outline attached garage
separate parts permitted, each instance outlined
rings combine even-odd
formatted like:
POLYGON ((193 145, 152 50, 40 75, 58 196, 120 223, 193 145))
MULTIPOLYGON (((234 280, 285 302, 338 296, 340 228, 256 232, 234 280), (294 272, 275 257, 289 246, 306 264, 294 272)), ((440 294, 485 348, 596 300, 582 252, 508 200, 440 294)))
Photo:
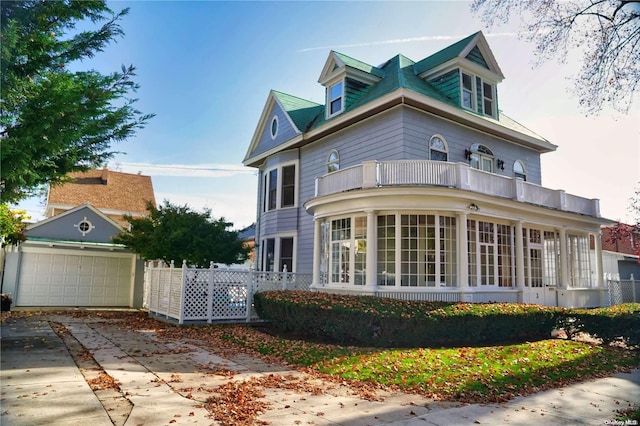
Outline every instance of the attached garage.
POLYGON ((122 228, 116 223, 90 205, 84 205, 30 226, 26 231, 27 241, 11 248, 6 256, 2 292, 14 295, 14 306, 19 307, 142 307, 144 264, 136 255, 125 248, 111 242, 112 237, 118 234, 122 228))

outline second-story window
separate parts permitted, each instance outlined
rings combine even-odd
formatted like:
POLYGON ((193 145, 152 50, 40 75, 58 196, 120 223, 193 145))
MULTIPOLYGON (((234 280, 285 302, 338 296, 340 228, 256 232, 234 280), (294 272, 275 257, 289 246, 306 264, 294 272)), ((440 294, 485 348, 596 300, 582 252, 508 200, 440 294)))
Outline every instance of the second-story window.
POLYGON ((327 158, 327 172, 330 173, 339 170, 340 166, 339 165, 339 155, 337 151, 336 150, 332 150, 329 154, 327 158))
POLYGON ((471 146, 470 167, 489 172, 493 172, 494 155, 492 151, 487 147, 483 145, 479 144, 475 144, 471 146))
POLYGON ((343 91, 344 85, 342 81, 329 87, 328 92, 328 106, 329 104, 328 112, 328 116, 330 117, 339 113, 343 111, 343 91))
POLYGON ((439 161, 448 161, 448 151, 446 142, 442 136, 438 135, 434 135, 430 140, 429 145, 429 159, 439 161))
POLYGON ((274 169, 269 172, 268 179, 268 197, 267 195, 268 203, 268 210, 276 209, 277 203, 277 180, 278 170, 274 169))
POLYGON ((290 165, 282 168, 283 175, 282 180, 282 186, 281 207, 289 207, 295 205, 295 165, 290 165))
POLYGON ((514 175, 515 177, 521 179, 525 181, 527 180, 526 175, 526 173, 523 162, 519 160, 516 160, 513 167, 514 175))
POLYGON ((288 164, 270 170, 264 174, 264 185, 263 189, 264 199, 264 211, 268 211, 280 208, 292 207, 296 205, 296 187, 297 181, 296 164, 288 164))

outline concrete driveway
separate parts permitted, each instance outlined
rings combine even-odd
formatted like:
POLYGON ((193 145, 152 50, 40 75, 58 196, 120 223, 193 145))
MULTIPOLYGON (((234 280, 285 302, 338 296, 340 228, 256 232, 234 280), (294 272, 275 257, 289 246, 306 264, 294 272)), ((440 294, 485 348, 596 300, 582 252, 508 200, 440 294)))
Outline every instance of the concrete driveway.
POLYGON ((271 364, 252 356, 202 344, 195 340, 161 338, 153 327, 154 321, 145 322, 148 328, 130 327, 126 319, 94 316, 51 313, 6 319, 2 324, 1 395, 2 414, 0 420, 3 425, 168 425, 172 424, 373 425, 414 425, 503 424, 528 425, 536 423, 597 425, 611 423, 617 411, 640 401, 640 370, 515 399, 505 404, 479 405, 433 401, 414 395, 384 392, 370 388, 355 388, 277 364, 271 364))

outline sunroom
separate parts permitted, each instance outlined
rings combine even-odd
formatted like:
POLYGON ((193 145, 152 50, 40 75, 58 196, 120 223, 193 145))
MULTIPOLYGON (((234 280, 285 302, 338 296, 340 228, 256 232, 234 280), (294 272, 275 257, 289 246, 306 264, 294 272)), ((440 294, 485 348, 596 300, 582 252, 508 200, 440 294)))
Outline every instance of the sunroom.
POLYGON ((356 166, 335 171, 317 178, 315 196, 304 204, 314 220, 313 288, 321 291, 366 294, 407 299, 480 302, 496 301, 533 303, 557 306, 600 306, 605 302, 599 233, 602 222, 597 200, 583 198, 530 183, 518 178, 511 178, 475 169, 467 164, 425 160, 402 160, 382 162, 370 161, 356 166), (591 241, 595 255, 591 255, 591 241))

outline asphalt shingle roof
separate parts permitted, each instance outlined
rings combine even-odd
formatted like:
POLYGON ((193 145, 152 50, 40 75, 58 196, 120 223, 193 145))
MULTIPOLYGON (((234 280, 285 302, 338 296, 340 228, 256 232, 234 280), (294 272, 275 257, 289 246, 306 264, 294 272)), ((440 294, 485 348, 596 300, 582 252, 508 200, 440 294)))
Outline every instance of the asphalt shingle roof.
POLYGON ((84 172, 75 172, 68 175, 72 180, 64 184, 50 187, 47 203, 53 205, 60 205, 75 206, 88 203, 100 210, 105 209, 135 213, 147 214, 147 201, 151 201, 155 206, 155 197, 152 184, 151 177, 137 174, 131 174, 107 170, 106 175, 104 170, 97 169, 84 172))

